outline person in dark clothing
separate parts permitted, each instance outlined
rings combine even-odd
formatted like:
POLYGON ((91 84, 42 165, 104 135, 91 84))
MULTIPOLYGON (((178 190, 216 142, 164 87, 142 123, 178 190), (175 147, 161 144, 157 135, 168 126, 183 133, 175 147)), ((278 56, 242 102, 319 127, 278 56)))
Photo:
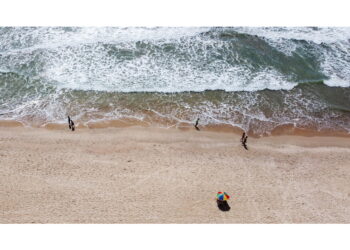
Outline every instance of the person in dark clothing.
POLYGON ((196 121, 195 125, 194 126, 198 132, 199 131, 201 130, 198 128, 199 119, 199 117, 196 121))
POLYGON ((69 128, 70 129, 73 131, 75 131, 75 125, 73 121, 70 117, 71 116, 68 116, 68 120, 69 128))
POLYGON ((243 147, 247 150, 248 150, 247 146, 244 142, 243 147))
POLYGON ((71 120, 69 115, 68 117, 68 121, 69 129, 71 129, 71 120))
POLYGON ((245 134, 245 131, 242 135, 242 137, 240 141, 241 141, 243 147, 247 150, 248 150, 247 145, 246 146, 248 136, 245 134))
POLYGON ((246 135, 244 131, 240 140, 241 143, 243 143, 245 136, 246 135))
POLYGON ((75 125, 73 121, 71 119, 71 130, 74 131, 75 131, 75 125))

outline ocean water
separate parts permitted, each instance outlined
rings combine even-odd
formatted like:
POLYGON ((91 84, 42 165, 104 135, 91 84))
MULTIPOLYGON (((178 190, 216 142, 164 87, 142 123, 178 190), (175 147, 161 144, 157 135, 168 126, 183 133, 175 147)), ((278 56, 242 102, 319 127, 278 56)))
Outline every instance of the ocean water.
POLYGON ((221 125, 237 127, 256 135, 265 135, 282 125, 291 125, 297 128, 309 128, 320 131, 338 131, 350 133, 350 28, 346 27, 160 27, 148 28, 142 27, 0 27, 0 119, 19 121, 30 126, 43 126, 49 123, 65 123, 68 114, 80 125, 111 120, 127 120, 140 121, 153 126, 170 127, 188 127, 199 117, 201 125, 221 125))

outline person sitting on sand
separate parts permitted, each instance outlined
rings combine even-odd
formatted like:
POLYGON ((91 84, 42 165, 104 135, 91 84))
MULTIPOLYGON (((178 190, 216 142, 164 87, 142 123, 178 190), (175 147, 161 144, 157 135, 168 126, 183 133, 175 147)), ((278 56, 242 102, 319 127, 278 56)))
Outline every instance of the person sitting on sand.
POLYGON ((198 118, 196 121, 196 122, 194 126, 198 132, 199 131, 201 130, 198 128, 198 124, 200 119, 198 118))

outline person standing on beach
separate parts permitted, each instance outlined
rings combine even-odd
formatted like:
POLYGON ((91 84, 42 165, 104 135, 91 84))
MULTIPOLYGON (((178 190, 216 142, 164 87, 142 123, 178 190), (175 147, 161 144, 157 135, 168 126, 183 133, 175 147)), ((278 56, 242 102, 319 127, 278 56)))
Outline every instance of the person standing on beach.
POLYGON ((71 129, 71 120, 69 115, 68 117, 68 121, 69 129, 71 129))
POLYGON ((243 147, 247 150, 248 150, 246 143, 247 141, 248 136, 247 136, 245 132, 242 134, 241 141, 240 139, 241 142, 243 147))
POLYGON ((73 120, 71 120, 70 116, 68 116, 68 120, 69 128, 70 129, 73 131, 75 131, 75 126, 73 120))
POLYGON ((75 125, 73 121, 71 119, 71 130, 74 131, 75 131, 75 125))
POLYGON ((199 117, 196 121, 195 125, 194 126, 198 132, 199 131, 201 130, 198 128, 199 120, 200 120, 199 117))
POLYGON ((244 131, 240 140, 241 143, 243 143, 245 137, 245 133, 244 131))

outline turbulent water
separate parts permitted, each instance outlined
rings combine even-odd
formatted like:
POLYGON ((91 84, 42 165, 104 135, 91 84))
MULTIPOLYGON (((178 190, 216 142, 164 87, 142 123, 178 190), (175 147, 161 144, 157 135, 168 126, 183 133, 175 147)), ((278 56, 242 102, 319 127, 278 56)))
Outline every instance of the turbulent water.
POLYGON ((242 27, 151 28, 73 27, 0 27, 0 118, 20 121, 29 125, 44 125, 48 123, 64 123, 68 114, 78 123, 85 124, 93 121, 127 119, 139 120, 158 126, 183 126, 200 118, 200 125, 232 125, 256 134, 267 134, 280 125, 290 124, 296 127, 323 130, 350 132, 350 28, 320 27, 270 27, 266 28, 242 27))

